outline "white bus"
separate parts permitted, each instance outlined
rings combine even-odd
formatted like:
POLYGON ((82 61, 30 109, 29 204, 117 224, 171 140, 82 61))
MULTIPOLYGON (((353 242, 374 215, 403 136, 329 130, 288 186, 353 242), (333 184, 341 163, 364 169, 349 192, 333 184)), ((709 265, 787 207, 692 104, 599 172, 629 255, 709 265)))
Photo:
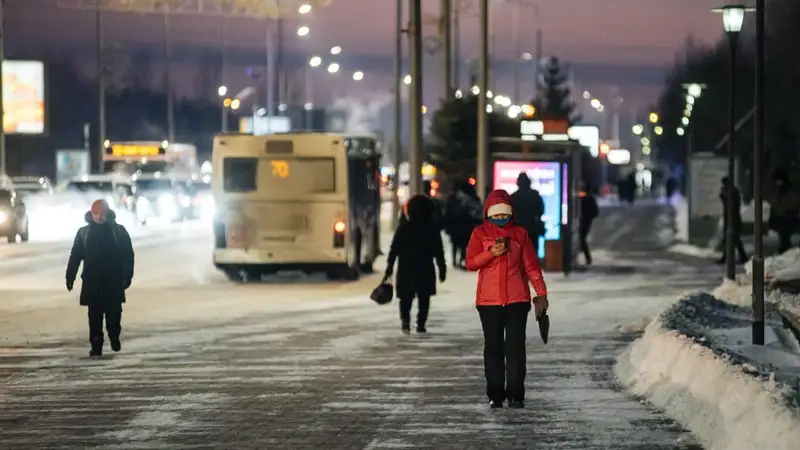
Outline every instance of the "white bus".
POLYGON ((212 162, 212 193, 216 210, 214 220, 215 247, 213 257, 214 265, 234 281, 259 279, 264 275, 284 270, 297 270, 309 273, 323 270, 329 278, 355 280, 362 273, 371 273, 373 264, 379 254, 380 174, 380 159, 374 137, 310 133, 264 135, 220 134, 214 140, 212 162))

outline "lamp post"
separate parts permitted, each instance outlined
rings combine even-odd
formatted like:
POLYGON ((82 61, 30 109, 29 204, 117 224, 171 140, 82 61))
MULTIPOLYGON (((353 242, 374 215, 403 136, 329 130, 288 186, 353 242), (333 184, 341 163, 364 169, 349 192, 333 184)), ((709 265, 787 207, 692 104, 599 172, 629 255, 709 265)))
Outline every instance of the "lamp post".
POLYGON ((752 338, 754 345, 765 345, 764 272, 763 239, 762 229, 763 219, 762 203, 763 199, 762 183, 763 169, 764 129, 764 110, 763 106, 764 96, 765 8, 765 0, 756 0, 756 57, 754 101, 755 105, 754 126, 754 153, 753 157, 754 187, 754 253, 752 264, 753 294, 752 292, 754 315, 752 338))
POLYGON ((489 83, 489 11, 488 0, 480 0, 479 9, 479 24, 480 31, 478 93, 477 146, 477 160, 476 177, 478 194, 484 201, 490 188, 488 181, 489 159, 489 136, 487 107, 489 83))
POLYGON ((734 181, 735 177, 735 140, 736 110, 736 59, 738 39, 743 26, 744 17, 747 7, 743 5, 727 5, 713 11, 722 13, 724 29, 728 37, 730 51, 729 114, 728 162, 726 193, 727 201, 727 215, 725 220, 726 226, 725 235, 726 277, 731 280, 735 279, 734 230, 734 223, 735 213, 733 209, 733 200, 735 193, 734 181))
POLYGON ((227 107, 225 104, 224 98, 227 96, 228 90, 227 86, 222 85, 218 87, 217 93, 219 97, 224 99, 221 103, 221 131, 224 133, 228 132, 228 112, 227 107))

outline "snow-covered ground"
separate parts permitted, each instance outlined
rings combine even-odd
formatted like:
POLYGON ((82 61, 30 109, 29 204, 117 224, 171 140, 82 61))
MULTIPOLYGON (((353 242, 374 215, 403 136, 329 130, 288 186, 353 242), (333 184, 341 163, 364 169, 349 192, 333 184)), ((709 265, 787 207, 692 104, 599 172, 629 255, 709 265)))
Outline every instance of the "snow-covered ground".
MULTIPOLYGON (((583 449, 631 448, 652 450, 697 449, 695 438, 658 411, 618 388, 611 365, 636 332, 683 291, 711 287, 718 268, 679 263, 670 257, 646 251, 644 237, 616 235, 595 242, 611 244, 620 252, 627 241, 634 251, 621 254, 597 249, 595 268, 571 276, 549 275, 552 327, 550 344, 542 345, 534 321, 530 321, 526 410, 489 411, 484 397, 481 328, 473 306, 475 275, 452 270, 433 301, 428 336, 400 334, 395 303, 379 308, 367 298, 380 275, 371 275, 355 283, 331 282, 319 277, 293 276, 274 277, 260 284, 236 285, 227 282, 210 264, 210 235, 186 230, 161 243, 138 241, 136 275, 124 311, 123 352, 98 361, 88 361, 85 310, 79 307, 76 292, 68 293, 63 285, 64 261, 30 260, 13 271, 0 270, 0 393, 0 430, 5 448, 327 448, 332 450, 395 448, 438 449, 494 448, 583 449)), ((626 230, 633 234, 659 220, 646 208, 626 230)), ((598 221, 598 230, 613 229, 602 221, 620 219, 615 212, 598 221)), ((658 239, 650 232, 650 244, 658 247, 658 239)))
MULTIPOLYGON (((706 293, 698 292, 684 297, 661 312, 647 327, 644 335, 619 357, 616 367, 617 376, 635 394, 643 397, 694 432, 708 449, 747 450, 762 447, 788 450, 797 448, 800 437, 800 347, 794 336, 783 328, 781 320, 772 313, 767 318, 765 347, 751 345, 752 327, 752 310, 734 303, 750 305, 738 297, 733 304, 706 293)), ((731 288, 725 284, 714 293, 723 295, 731 288)))

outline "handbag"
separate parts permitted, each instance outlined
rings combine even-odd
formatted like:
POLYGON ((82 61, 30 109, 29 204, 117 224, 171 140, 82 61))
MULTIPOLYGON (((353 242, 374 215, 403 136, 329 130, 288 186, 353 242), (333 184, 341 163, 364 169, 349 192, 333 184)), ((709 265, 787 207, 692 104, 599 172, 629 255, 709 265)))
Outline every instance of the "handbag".
POLYGON ((384 305, 390 303, 394 295, 394 291, 393 286, 388 276, 387 276, 382 279, 380 284, 373 290, 370 296, 371 300, 375 302, 380 305, 384 305))

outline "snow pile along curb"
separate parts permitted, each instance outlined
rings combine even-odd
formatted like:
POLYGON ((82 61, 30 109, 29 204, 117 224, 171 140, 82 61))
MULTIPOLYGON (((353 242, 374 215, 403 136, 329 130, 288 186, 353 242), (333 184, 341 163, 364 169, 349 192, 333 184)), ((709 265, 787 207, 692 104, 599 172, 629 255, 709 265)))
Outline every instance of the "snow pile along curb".
MULTIPOLYGON (((713 450, 749 450, 765 446, 775 450, 797 449, 800 442, 800 412, 795 405, 797 390, 791 375, 779 374, 771 365, 748 360, 749 346, 735 345, 736 350, 730 350, 719 337, 726 331, 742 327, 746 311, 715 299, 707 293, 693 294, 670 306, 648 325, 643 336, 619 357, 615 370, 620 381, 636 395, 643 397, 691 430, 706 447, 713 450)), ((776 358, 781 351, 763 346, 764 351, 776 358)))

